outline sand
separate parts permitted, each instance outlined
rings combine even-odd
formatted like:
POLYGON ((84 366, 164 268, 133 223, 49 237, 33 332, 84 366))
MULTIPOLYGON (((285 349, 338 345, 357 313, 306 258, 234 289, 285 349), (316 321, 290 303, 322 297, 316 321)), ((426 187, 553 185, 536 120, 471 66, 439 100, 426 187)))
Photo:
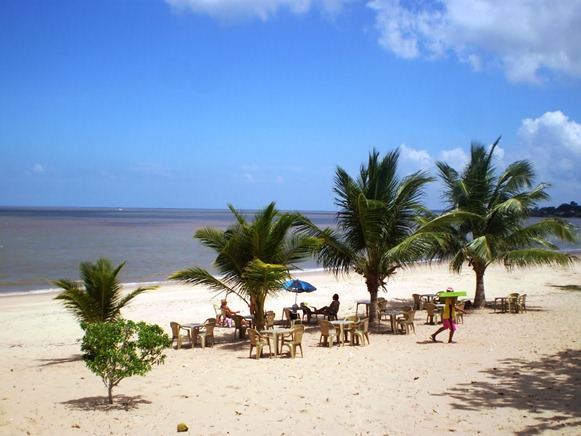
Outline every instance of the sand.
MULTIPOLYGON (((88 370, 80 357, 79 341, 83 333, 72 316, 50 294, 1 297, 0 382, 0 434, 5 435, 130 435, 164 435, 176 433, 177 423, 186 423, 192 435, 256 434, 263 435, 375 435, 446 434, 581 434, 581 292, 561 290, 554 285, 581 285, 581 266, 568 269, 542 268, 509 272, 492 265, 486 275, 487 300, 513 292, 527 293, 527 314, 494 313, 492 309, 475 310, 466 315, 456 334, 457 344, 433 343, 428 337, 438 327, 426 324, 425 311, 417 314, 415 334, 395 335, 372 325, 370 346, 319 347, 319 329, 314 324, 308 327, 303 341, 304 357, 250 358, 248 340, 235 339, 232 328, 217 328, 217 344, 212 348, 168 349, 166 363, 155 367, 147 376, 124 379, 114 391, 114 405, 107 405, 106 390, 100 379, 88 370)), ((170 334, 169 321, 199 322, 214 315, 212 304, 220 299, 205 289, 179 285, 167 285, 138 298, 123 312, 126 318, 160 324, 170 334)), ((383 295, 394 308, 410 302, 412 293, 440 292, 450 286, 473 295, 474 277, 468 268, 460 275, 451 274, 445 265, 431 265, 400 272, 389 283, 389 292, 383 295)), ((337 278, 323 272, 299 275, 319 288, 315 293, 299 295, 298 299, 319 307, 329 303, 334 292, 341 296, 340 317, 355 313, 356 300, 368 298, 363 279, 358 275, 337 278)), ((294 294, 286 292, 266 303, 280 319, 282 308, 294 304, 294 294)), ((233 309, 248 310, 233 296, 229 302, 233 309)))

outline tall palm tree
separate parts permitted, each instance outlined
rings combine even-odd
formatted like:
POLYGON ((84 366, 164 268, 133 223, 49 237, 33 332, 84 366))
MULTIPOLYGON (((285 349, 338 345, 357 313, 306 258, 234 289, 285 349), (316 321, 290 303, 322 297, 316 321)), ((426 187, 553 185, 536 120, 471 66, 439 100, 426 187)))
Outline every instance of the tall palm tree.
POLYGON ((451 259, 450 269, 459 272, 465 262, 473 269, 476 279, 474 305, 481 308, 486 303, 484 278, 487 267, 494 262, 501 262, 508 268, 541 265, 555 265, 566 266, 578 261, 577 257, 558 252, 556 246, 548 239, 575 242, 578 236, 574 226, 564 221, 552 218, 528 225, 526 221, 537 202, 550 199, 547 191, 548 185, 542 183, 533 188, 535 173, 531 163, 525 160, 514 162, 500 173, 493 164, 493 153, 500 139, 499 137, 487 152, 485 145, 472 142, 470 161, 461 173, 442 162, 437 162, 440 177, 445 185, 444 196, 449 208, 439 217, 424 228, 432 233, 439 227, 446 230, 440 234, 440 253, 451 259))
POLYGON ((52 281, 54 285, 64 290, 55 297, 56 300, 61 300, 64 306, 80 321, 84 321, 89 323, 113 321, 121 316, 121 309, 138 295, 146 291, 156 289, 156 286, 146 287, 140 287, 126 295, 122 294, 122 286, 116 277, 125 264, 124 262, 114 268, 110 260, 105 258, 99 258, 96 263, 82 262, 79 267, 81 282, 64 279, 52 281))
POLYGON ((390 255, 390 250, 414 234, 417 228, 418 218, 429 212, 421 202, 425 185, 432 180, 425 172, 419 171, 401 179, 397 176, 398 150, 389 152, 382 159, 376 149, 369 154, 367 165, 361 165, 357 179, 352 178, 344 169, 337 167, 334 181, 335 203, 339 208, 336 218, 337 230, 328 229, 320 230, 308 221, 303 228, 322 240, 317 250, 317 256, 319 263, 336 274, 349 273, 351 269, 364 277, 370 297, 370 320, 374 321, 377 317, 376 306, 378 291, 386 288, 386 279, 396 273, 397 269, 413 262, 416 251, 402 251, 395 255, 390 255))
POLYGON ((292 228, 304 219, 299 213, 280 213, 272 202, 265 208, 255 213, 253 222, 248 222, 245 217, 232 206, 228 205, 236 220, 227 230, 221 230, 210 227, 201 228, 196 231, 195 236, 205 246, 214 250, 217 254, 214 264, 221 276, 215 277, 205 269, 197 266, 179 271, 170 276, 170 280, 176 280, 190 284, 207 286, 218 293, 235 294, 248 303, 251 296, 255 305, 255 321, 258 326, 264 326, 264 306, 267 297, 281 291, 281 286, 289 277, 289 270, 296 267, 296 263, 311 255, 316 240, 312 237, 295 233, 292 228))

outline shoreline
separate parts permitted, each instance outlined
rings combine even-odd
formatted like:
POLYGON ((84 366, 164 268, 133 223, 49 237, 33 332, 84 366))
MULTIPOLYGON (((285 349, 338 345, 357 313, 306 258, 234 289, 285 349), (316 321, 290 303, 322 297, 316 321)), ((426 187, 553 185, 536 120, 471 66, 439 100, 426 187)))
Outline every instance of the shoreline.
MULTIPOLYGON (((4 292, 0 292, 0 299, 4 298, 31 295, 54 294, 61 292, 60 288, 53 287, 49 288, 33 289, 4 292)), ((143 286, 154 286, 163 287, 175 285, 179 285, 179 282, 164 280, 158 281, 128 282, 122 282, 123 288, 127 288, 143 286)), ((290 274, 300 276, 319 273, 332 275, 331 272, 325 271, 323 267, 315 267, 302 270, 292 270, 290 274)), ((400 270, 399 273, 416 268, 433 265, 448 264, 448 261, 442 261, 437 260, 433 261, 417 261, 415 265, 400 270)), ((581 249, 563 250, 564 253, 581 258, 581 249)), ((552 268, 549 266, 535 266, 531 268, 552 268)), ((498 264, 492 264, 489 269, 500 265, 498 264)), ((470 267, 464 266, 463 272, 470 267)), ((351 276, 358 276, 354 273, 351 273, 351 276)))

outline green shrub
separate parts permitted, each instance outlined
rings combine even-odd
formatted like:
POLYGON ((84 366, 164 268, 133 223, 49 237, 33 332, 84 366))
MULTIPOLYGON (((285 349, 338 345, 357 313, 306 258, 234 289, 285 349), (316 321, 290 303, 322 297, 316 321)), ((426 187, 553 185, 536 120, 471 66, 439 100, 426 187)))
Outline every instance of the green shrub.
POLYGON ((144 375, 150 371, 154 364, 162 364, 166 357, 163 351, 171 345, 171 340, 160 326, 143 322, 136 323, 130 320, 118 319, 111 322, 103 322, 93 323, 83 322, 82 326, 85 331, 81 348, 86 365, 92 372, 101 377, 108 390, 109 405, 113 403, 112 390, 122 379, 135 375, 144 375))

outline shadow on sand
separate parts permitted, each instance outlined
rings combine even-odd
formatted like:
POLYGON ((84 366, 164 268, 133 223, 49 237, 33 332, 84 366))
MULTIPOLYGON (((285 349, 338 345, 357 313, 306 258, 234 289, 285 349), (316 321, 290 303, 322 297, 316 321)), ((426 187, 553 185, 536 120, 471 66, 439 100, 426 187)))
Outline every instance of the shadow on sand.
POLYGON ((522 435, 540 434, 546 431, 570 431, 581 424, 581 350, 568 349, 542 358, 538 361, 530 361, 519 359, 507 359, 500 361, 498 367, 482 370, 490 381, 470 381, 456 386, 439 395, 453 398, 452 406, 460 410, 481 410, 485 408, 494 409, 504 407, 515 409, 515 418, 522 416, 534 417, 536 423, 515 432, 515 434, 522 435))
POLYGON ((144 399, 140 396, 132 396, 132 397, 121 395, 114 395, 113 398, 114 403, 109 405, 107 396, 85 397, 71 400, 60 403, 72 409, 85 411, 100 410, 104 411, 117 410, 122 410, 129 411, 137 409, 142 404, 149 404, 152 402, 144 399))
POLYGON ((38 360, 41 362, 41 366, 46 367, 44 366, 49 366, 82 361, 82 357, 81 354, 75 354, 68 357, 61 358, 43 359, 38 360))

